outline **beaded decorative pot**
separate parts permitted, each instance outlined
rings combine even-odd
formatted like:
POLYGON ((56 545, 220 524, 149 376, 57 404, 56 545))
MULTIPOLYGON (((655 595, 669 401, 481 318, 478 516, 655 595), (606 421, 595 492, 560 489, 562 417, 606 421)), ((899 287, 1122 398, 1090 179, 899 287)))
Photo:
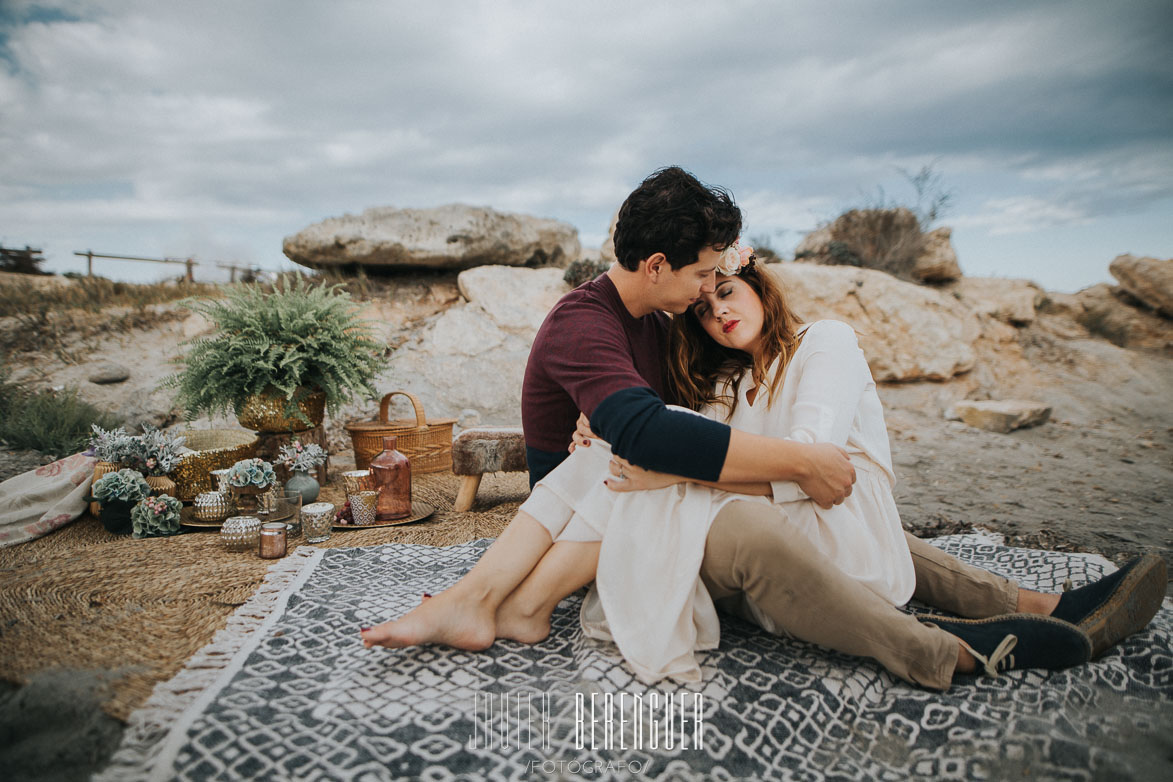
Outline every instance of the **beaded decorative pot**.
POLYGON ((323 392, 310 393, 297 403, 297 409, 310 420, 310 424, 296 417, 289 417, 285 415, 287 401, 285 397, 277 393, 270 392, 252 396, 247 401, 237 416, 238 422, 246 428, 257 432, 274 433, 303 431, 320 425, 324 417, 326 397, 323 392))

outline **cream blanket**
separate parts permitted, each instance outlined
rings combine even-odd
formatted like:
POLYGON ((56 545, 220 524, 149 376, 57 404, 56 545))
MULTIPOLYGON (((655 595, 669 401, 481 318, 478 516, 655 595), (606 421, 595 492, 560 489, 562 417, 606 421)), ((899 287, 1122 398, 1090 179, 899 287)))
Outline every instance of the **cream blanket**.
POLYGON ((85 497, 88 493, 96 459, 79 453, 16 476, 0 484, 0 547, 6 547, 33 540, 61 527, 79 517, 86 509, 85 497))

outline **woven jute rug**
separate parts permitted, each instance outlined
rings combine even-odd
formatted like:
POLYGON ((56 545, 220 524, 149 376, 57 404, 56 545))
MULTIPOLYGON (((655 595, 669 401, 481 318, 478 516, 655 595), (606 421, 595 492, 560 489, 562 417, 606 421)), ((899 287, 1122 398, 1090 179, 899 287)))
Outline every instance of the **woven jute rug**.
MULTIPOLYGON (((102 708, 122 721, 147 699, 155 685, 170 678, 224 626, 233 611, 256 593, 272 560, 262 560, 254 553, 227 553, 214 529, 164 538, 136 540, 107 533, 98 520, 88 515, 41 539, 0 550, 0 678, 22 684, 34 673, 52 669, 99 670, 109 672, 109 699, 102 708)), ((528 477, 523 473, 486 475, 472 511, 458 514, 451 510, 460 480, 448 472, 414 477, 412 497, 435 506, 436 514, 424 521, 406 526, 336 531, 328 541, 308 548, 353 547, 398 542, 443 546, 497 536, 528 494, 528 477)), ((321 499, 341 505, 345 494, 339 481, 324 486, 321 499)), ((289 539, 291 551, 305 544, 301 537, 289 539)))
MULTIPOLYGON (((420 592, 442 590, 471 568, 489 540, 443 548, 395 544, 356 549, 301 550, 273 567, 266 582, 217 637, 133 715, 122 744, 100 780, 156 779, 665 779, 1143 779, 1168 766, 1168 729, 1173 710, 1173 607, 1167 605, 1151 625, 1094 663, 1060 672, 1016 671, 999 678, 969 678, 941 694, 899 682, 875 664, 771 635, 736 619, 723 619, 721 646, 702 658, 703 681, 695 685, 641 686, 610 644, 584 638, 578 627, 579 596, 564 601, 554 616, 551 638, 535 646, 502 641, 477 654, 433 646, 391 651, 361 647, 355 628, 417 605, 420 592)), ((993 536, 963 535, 933 541, 959 557, 1041 589, 1054 591, 1069 577, 1077 586, 1113 568, 1099 556, 1007 548, 993 536)))

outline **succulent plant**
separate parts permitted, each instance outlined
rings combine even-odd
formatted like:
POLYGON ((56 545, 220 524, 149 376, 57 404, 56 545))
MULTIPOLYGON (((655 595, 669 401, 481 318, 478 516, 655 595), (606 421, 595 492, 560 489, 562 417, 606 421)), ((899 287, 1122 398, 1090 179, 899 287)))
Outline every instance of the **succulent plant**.
POLYGON ((93 436, 89 442, 89 449, 97 460, 125 466, 132 466, 133 458, 137 448, 134 436, 130 435, 121 427, 114 429, 106 430, 96 424, 92 425, 93 436))
POLYGON ((150 492, 150 487, 139 472, 129 469, 121 469, 117 471, 105 474, 95 481, 92 487, 92 495, 94 499, 100 502, 118 501, 123 502, 137 502, 147 497, 150 492))
POLYGON ((177 499, 169 495, 162 495, 154 497, 146 497, 131 509, 131 520, 135 538, 172 535, 179 532, 182 503, 177 499))
POLYGON ((95 424, 92 428, 94 435, 90 442, 90 449, 97 460, 113 463, 150 475, 167 475, 175 469, 182 454, 185 437, 164 432, 149 426, 145 427, 143 434, 135 436, 127 433, 121 428, 105 431, 95 424))
POLYGON ((290 470, 308 472, 325 463, 327 459, 327 453, 321 446, 312 443, 307 445, 296 439, 289 444, 281 447, 278 454, 278 461, 290 470))
POLYGON ((229 485, 238 488, 250 487, 266 488, 273 485, 276 481, 276 476, 270 463, 259 458, 238 461, 230 468, 227 478, 229 485))
POLYGON ((136 438, 137 444, 135 455, 136 462, 135 467, 149 475, 156 476, 169 474, 176 468, 182 454, 185 437, 165 432, 150 426, 146 426, 142 435, 136 438))

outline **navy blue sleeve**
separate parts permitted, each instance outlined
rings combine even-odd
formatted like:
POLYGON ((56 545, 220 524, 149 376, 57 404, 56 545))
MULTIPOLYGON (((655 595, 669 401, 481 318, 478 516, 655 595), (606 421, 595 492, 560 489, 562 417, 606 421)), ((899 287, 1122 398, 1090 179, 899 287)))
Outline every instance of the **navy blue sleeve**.
POLYGON ((641 467, 700 480, 717 481, 724 465, 731 433, 730 426, 691 413, 668 409, 652 388, 634 387, 620 390, 609 395, 597 405, 590 419, 591 430, 611 444, 614 453, 641 467))

